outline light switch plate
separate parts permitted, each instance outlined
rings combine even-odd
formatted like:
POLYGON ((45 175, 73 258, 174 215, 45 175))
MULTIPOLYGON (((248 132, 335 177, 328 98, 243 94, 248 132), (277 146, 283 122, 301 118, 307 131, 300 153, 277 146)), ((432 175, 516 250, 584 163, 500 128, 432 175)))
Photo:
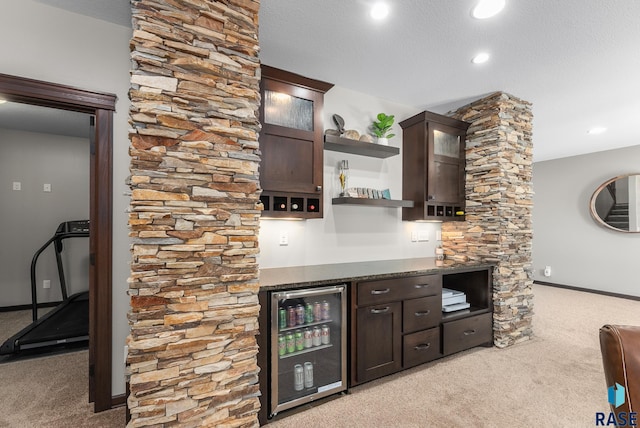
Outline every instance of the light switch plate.
POLYGON ((429 235, 427 231, 422 231, 418 233, 418 241, 422 242, 429 241, 429 235))
POLYGON ((288 244, 288 234, 286 231, 282 231, 281 233, 280 231, 279 241, 279 245, 282 246, 287 246, 288 244))

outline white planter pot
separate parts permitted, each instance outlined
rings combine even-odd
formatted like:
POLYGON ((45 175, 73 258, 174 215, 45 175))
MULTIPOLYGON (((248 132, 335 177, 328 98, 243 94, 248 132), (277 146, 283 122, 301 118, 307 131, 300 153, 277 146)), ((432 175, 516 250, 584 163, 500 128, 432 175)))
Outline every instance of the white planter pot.
POLYGON ((383 138, 379 137, 378 139, 377 137, 377 143, 383 145, 388 145, 389 143, 387 138, 383 138))

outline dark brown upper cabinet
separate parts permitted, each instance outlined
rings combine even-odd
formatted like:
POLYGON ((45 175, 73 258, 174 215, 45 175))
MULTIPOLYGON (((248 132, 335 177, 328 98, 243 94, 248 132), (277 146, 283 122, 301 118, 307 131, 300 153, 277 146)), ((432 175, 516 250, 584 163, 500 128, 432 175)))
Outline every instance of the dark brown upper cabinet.
POLYGON ((403 130, 403 200, 414 200, 414 207, 403 208, 402 220, 427 220, 456 221, 464 220, 465 204, 465 147, 466 135, 469 123, 431 112, 425 111, 399 123, 403 130))
POLYGON ((323 214, 323 124, 322 115, 324 94, 334 85, 268 66, 262 65, 260 120, 262 127, 259 139, 262 156, 260 166, 260 183, 263 190, 261 200, 264 206, 262 216, 280 218, 321 218, 323 214))

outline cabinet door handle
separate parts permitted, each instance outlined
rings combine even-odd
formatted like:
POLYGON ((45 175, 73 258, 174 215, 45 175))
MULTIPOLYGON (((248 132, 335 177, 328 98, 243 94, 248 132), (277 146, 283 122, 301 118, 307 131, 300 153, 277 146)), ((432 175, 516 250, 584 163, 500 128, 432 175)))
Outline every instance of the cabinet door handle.
POLYGON ((427 201, 428 200, 434 200, 436 199, 435 195, 428 195, 427 201))
POLYGON ((316 191, 322 191, 322 186, 318 185, 317 187, 316 185, 316 191))
POLYGON ((414 350, 419 351, 421 351, 426 350, 430 348, 430 343, 425 343, 427 344, 421 344, 414 347, 414 350))
POLYGON ((371 294, 374 295, 388 294, 386 293, 390 292, 390 290, 389 288, 385 288, 387 289, 377 290, 371 290, 371 294))
POLYGON ((425 316, 429 315, 431 311, 430 310, 426 310, 426 311, 415 312, 414 315, 417 316, 425 316))
POLYGON ((425 288, 430 286, 428 285, 430 284, 416 284, 415 283, 414 288, 419 289, 425 288))
POLYGON ((369 311, 373 314, 377 314, 384 313, 388 312, 390 308, 388 307, 386 307, 382 309, 372 309, 369 311))
POLYGON ((476 330, 475 329, 471 329, 471 330, 464 331, 463 334, 466 336, 472 335, 476 333, 476 330))

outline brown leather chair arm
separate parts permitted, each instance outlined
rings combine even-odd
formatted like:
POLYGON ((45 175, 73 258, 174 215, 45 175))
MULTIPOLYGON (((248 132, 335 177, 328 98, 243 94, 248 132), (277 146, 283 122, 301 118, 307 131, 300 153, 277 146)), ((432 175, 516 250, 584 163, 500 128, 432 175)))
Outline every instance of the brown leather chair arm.
POLYGON ((640 407, 640 326, 604 325, 600 330, 599 335, 605 378, 608 387, 619 384, 625 388, 625 403, 618 407, 611 405, 611 411, 617 414, 621 412, 637 412, 640 407))

